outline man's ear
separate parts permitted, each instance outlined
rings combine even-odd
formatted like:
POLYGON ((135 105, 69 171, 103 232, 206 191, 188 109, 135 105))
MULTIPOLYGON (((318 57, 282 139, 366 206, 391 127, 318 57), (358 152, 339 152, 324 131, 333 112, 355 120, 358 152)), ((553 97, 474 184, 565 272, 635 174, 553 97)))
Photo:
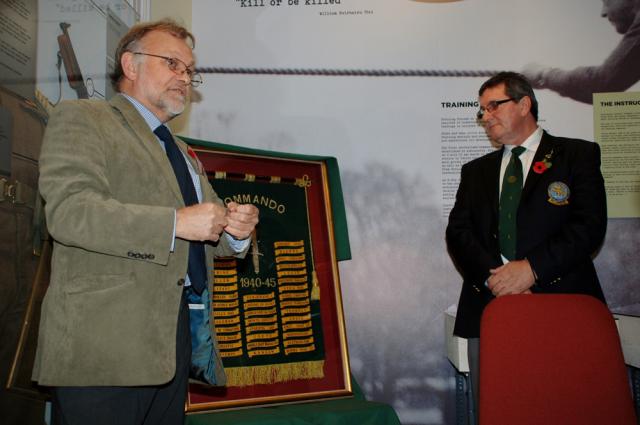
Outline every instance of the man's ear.
POLYGON ((137 79, 138 73, 138 65, 135 60, 135 55, 131 52, 124 52, 121 57, 121 63, 123 71, 124 76, 128 79, 134 81, 137 79))
POLYGON ((531 100, 529 96, 523 96, 518 103, 520 110, 521 115, 524 116, 528 115, 530 113, 532 104, 531 100))

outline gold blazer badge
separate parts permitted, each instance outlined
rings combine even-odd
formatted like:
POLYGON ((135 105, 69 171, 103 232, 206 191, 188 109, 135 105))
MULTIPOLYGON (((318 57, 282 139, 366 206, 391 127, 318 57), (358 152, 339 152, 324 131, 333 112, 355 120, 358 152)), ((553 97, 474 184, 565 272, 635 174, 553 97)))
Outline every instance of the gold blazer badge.
POLYGON ((548 202, 554 205, 560 206, 569 204, 570 189, 569 189, 568 185, 562 182, 552 182, 548 187, 548 193, 549 197, 548 202))

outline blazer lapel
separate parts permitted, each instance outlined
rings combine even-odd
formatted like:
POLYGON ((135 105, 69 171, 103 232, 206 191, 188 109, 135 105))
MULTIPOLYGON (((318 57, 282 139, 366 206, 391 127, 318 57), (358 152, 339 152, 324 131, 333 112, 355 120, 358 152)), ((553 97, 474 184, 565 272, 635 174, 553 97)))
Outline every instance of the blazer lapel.
POLYGON ((499 204, 499 196, 500 186, 499 181, 502 156, 503 156, 504 146, 502 148, 492 153, 488 158, 483 176, 484 182, 484 187, 488 188, 487 193, 488 201, 491 206, 492 214, 497 220, 499 204))
POLYGON ((201 188, 202 196, 201 202, 210 202, 214 199, 209 195, 210 191, 204 190, 205 185, 210 185, 206 172, 202 164, 188 144, 178 137, 174 136, 176 143, 179 148, 183 153, 189 162, 191 166, 196 173, 199 179, 201 188))
MULTIPOLYGON (((555 157, 558 153, 558 147, 551 136, 545 131, 543 134, 540 144, 537 150, 527 176, 521 197, 521 204, 529 196, 538 183, 543 174, 534 172, 534 166, 537 162, 541 161, 548 155, 555 157)), ((550 162, 554 162, 552 158, 550 162)))
POLYGON ((179 188, 175 174, 169 162, 165 152, 159 144, 155 135, 151 130, 146 122, 136 109, 126 98, 121 95, 116 95, 110 101, 111 106, 119 112, 133 133, 139 141, 149 153, 150 160, 154 165, 150 164, 158 173, 162 174, 167 182, 168 187, 170 187, 178 201, 183 204, 183 198, 179 188))

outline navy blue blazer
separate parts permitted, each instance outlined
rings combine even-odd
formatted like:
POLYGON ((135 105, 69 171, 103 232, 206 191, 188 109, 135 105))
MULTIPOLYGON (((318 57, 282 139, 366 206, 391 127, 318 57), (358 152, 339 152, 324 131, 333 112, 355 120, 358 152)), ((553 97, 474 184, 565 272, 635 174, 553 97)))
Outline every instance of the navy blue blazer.
MULTIPOLYGON (((600 149, 598 144, 576 139, 555 137, 544 132, 525 182, 517 214, 517 238, 516 259, 528 259, 538 278, 531 290, 535 293, 584 293, 605 300, 593 263, 592 257, 602 243, 606 230, 607 218, 604 180, 600 170, 600 149), (545 159, 552 165, 542 172, 534 165, 545 159)), ((464 280, 459 301, 454 334, 466 338, 479 336, 481 314, 485 307, 494 297, 485 285, 490 269, 501 266, 498 235, 499 177, 503 148, 467 163, 462 167, 460 184, 446 231, 448 250, 464 280)))

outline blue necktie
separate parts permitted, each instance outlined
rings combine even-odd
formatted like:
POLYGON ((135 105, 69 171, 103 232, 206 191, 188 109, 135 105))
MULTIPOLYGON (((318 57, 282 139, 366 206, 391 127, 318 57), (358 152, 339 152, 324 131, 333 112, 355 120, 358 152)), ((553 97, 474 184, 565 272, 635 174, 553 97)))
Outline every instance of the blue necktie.
MULTIPOLYGON (((166 153, 174 171, 186 206, 197 204, 198 200, 196 191, 184 157, 175 142, 170 132, 166 126, 161 125, 154 130, 155 134, 165 143, 166 153)), ((207 275, 205 251, 203 242, 191 241, 189 246, 188 269, 188 275, 193 289, 200 295, 207 285, 207 275)))
POLYGON ((523 183, 523 176, 522 165, 519 156, 527 149, 521 146, 516 146, 511 151, 511 158, 505 170, 502 187, 499 206, 499 234, 500 248, 502 255, 510 261, 515 259, 516 253, 516 224, 517 212, 521 195, 523 183))

